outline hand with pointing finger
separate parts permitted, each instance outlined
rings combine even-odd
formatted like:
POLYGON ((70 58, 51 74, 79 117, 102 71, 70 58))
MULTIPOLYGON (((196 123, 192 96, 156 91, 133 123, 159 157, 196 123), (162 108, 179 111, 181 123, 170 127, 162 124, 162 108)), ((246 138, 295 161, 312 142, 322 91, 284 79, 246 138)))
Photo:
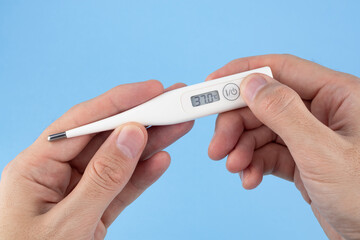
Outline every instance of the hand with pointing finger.
POLYGON ((265 55, 234 60, 210 75, 207 80, 213 79, 264 66, 270 66, 273 71, 274 79, 265 75, 255 74, 248 76, 240 86, 241 94, 249 107, 220 114, 217 119, 215 133, 209 147, 209 156, 216 161, 228 155, 227 164, 228 171, 240 174, 244 188, 251 189, 259 185, 264 174, 272 174, 281 178, 295 182, 303 197, 310 205, 319 222, 330 239, 360 239, 360 92, 360 85, 359 78, 351 75, 334 71, 308 61, 290 55, 265 55))
MULTIPOLYGON (((98 120, 119 113, 142 103, 164 92, 163 87, 160 82, 152 80, 146 82, 122 85, 117 87, 98 97, 75 106, 45 130, 35 143, 25 150, 6 166, 1 176, 0 189, 0 239, 103 239, 106 234, 106 230, 126 206, 132 202, 148 187, 162 175, 169 165, 170 157, 168 153, 161 151, 191 129, 193 122, 184 123, 170 126, 145 128, 139 124, 131 123, 123 125, 111 132, 106 132, 53 142, 47 142, 47 135, 98 120)), ((177 84, 169 89, 177 88, 184 85, 177 84)))

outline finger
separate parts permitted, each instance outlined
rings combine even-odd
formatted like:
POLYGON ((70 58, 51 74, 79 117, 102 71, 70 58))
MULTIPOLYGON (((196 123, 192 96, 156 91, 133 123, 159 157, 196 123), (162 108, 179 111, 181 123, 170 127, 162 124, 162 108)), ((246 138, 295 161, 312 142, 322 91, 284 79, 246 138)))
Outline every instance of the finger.
POLYGON ((286 180, 293 181, 294 172, 295 164, 291 155, 287 148, 281 145, 274 143, 270 143, 255 151, 251 164, 244 170, 240 173, 240 177, 242 180, 243 187, 246 189, 252 189, 258 186, 262 182, 263 175, 267 174, 271 174, 277 176, 286 180))
POLYGON ((168 167, 170 163, 170 157, 168 153, 164 152, 159 152, 151 157, 146 161, 140 162, 136 168, 134 173, 130 180, 121 192, 111 203, 104 213, 102 219, 106 227, 109 227, 119 214, 140 195, 160 177, 164 173, 168 167))
POLYGON ((70 165, 81 173, 83 173, 85 170, 90 160, 91 160, 98 150, 110 135, 113 131, 107 131, 96 134, 90 141, 86 146, 74 159, 70 161, 70 165))
MULTIPOLYGON (((149 158, 154 154, 162 150, 172 144, 191 130, 194 124, 194 121, 187 122, 178 124, 163 126, 153 126, 147 129, 148 131, 148 142, 144 151, 142 155, 141 160, 145 160, 149 158)), ((165 92, 187 86, 183 83, 177 83, 165 89, 165 92)))
POLYGON ((262 124, 251 112, 248 108, 239 109, 223 113, 218 115, 216 122, 215 130, 214 135, 211 141, 209 146, 208 153, 209 157, 214 160, 219 160, 225 157, 235 146, 244 129, 252 129, 258 127, 262 124))
MULTIPOLYGON (((183 123, 173 125, 152 127, 147 129, 148 135, 148 139, 147 144, 140 159, 141 160, 145 160, 149 158, 154 154, 164 149, 176 141, 190 131, 193 126, 194 121, 183 123)), ((70 162, 71 166, 77 169, 81 173, 83 173, 90 160, 95 154, 102 144, 107 138, 110 135, 111 131, 101 133, 94 137, 79 155, 75 157, 75 159, 70 162)))
POLYGON ((121 85, 116 87, 105 93, 95 98, 77 105, 71 109, 57 120, 43 132, 33 146, 36 153, 46 157, 46 158, 61 161, 67 161, 72 159, 82 151, 82 150, 95 134, 88 135, 67 139, 63 141, 49 142, 47 140, 47 135, 60 132, 92 122, 108 117, 138 105, 164 92, 162 84, 158 81, 154 80, 144 82, 121 85))
POLYGON ((94 238, 92 239, 97 240, 101 240, 105 239, 107 232, 107 230, 103 223, 103 222, 100 221, 97 226, 94 233, 94 238))
POLYGON ((190 131, 194 125, 194 121, 187 122, 173 125, 162 126, 158 126, 152 127, 147 130, 149 138, 148 137, 148 142, 142 155, 141 160, 145 160, 149 158, 154 154, 164 149, 176 141, 190 131))
POLYGON ((81 179, 83 172, 79 172, 76 168, 71 168, 71 174, 69 183, 67 184, 67 188, 65 192, 64 193, 62 198, 68 195, 76 186, 81 179))
POLYGON ((146 130, 142 125, 131 123, 122 126, 114 131, 104 143, 89 163, 80 181, 73 191, 62 201, 53 208, 51 212, 54 216, 58 214, 60 218, 65 217, 63 213, 65 209, 72 209, 71 214, 72 219, 81 222, 89 224, 96 224, 100 219, 103 213, 116 196, 118 195, 128 182, 133 173, 142 152, 145 146, 147 138, 146 130))
MULTIPOLYGON (((194 123, 193 120, 189 122, 172 125, 164 126, 157 126, 151 127, 147 129, 148 135, 148 141, 144 151, 142 155, 141 160, 147 159, 153 154, 162 150, 177 140, 190 131, 194 123)), ((91 158, 93 157, 96 152, 107 138, 110 135, 111 131, 101 133, 97 134, 79 154, 71 161, 71 165, 76 168, 79 172, 83 172, 91 158)), ((164 90, 165 92, 186 86, 182 83, 177 83, 164 90)))
POLYGON ((231 172, 236 173, 241 171, 247 167, 251 163, 253 156, 254 151, 259 148, 270 142, 276 141, 277 135, 267 127, 263 125, 260 127, 253 130, 244 132, 240 138, 236 146, 233 151, 229 154, 226 165, 227 169, 231 172))
POLYGON ((301 142, 303 149, 312 149, 317 143, 322 141, 324 136, 336 138, 335 133, 315 118, 309 111, 297 93, 292 89, 265 75, 259 74, 253 74, 245 78, 240 87, 244 99, 249 107, 257 118, 281 137, 282 139, 291 150, 301 142), (313 134, 315 132, 318 134, 313 134))
POLYGON ((313 98, 324 85, 335 81, 340 77, 344 78, 344 74, 335 71, 322 66, 313 62, 290 55, 284 54, 273 54, 269 55, 265 55, 242 58, 234 60, 229 63, 208 76, 207 80, 218 78, 229 75, 261 67, 268 66, 271 68, 275 79, 295 90, 301 97, 301 98, 309 100, 313 98))

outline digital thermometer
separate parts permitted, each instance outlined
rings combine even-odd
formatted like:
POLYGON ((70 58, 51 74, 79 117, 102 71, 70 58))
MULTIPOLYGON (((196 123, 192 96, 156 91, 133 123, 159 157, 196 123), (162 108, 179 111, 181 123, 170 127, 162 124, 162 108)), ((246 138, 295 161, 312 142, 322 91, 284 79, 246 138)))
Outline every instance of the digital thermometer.
POLYGON ((83 135, 105 131, 114 129, 123 124, 129 122, 137 122, 145 126, 158 125, 167 125, 180 123, 196 119, 202 117, 228 111, 246 106, 246 104, 240 95, 240 84, 244 78, 250 74, 255 73, 265 74, 272 77, 272 73, 270 67, 265 67, 237 74, 173 90, 162 94, 142 104, 131 109, 108 118, 79 127, 60 133, 54 134, 49 136, 47 140, 52 141, 63 138, 70 138, 83 135))

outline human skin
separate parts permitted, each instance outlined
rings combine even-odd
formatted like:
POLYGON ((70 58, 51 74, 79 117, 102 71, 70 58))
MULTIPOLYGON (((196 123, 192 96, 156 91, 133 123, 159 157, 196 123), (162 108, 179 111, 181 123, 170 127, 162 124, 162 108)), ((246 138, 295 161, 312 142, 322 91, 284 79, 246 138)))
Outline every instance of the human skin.
POLYGON ((209 146, 209 156, 216 161, 228 156, 226 164, 228 171, 235 173, 239 173, 244 189, 253 189, 261 183, 264 174, 270 174, 294 182, 305 200, 309 203, 314 214, 327 235, 331 239, 360 239, 360 92, 360 85, 359 78, 351 75, 331 70, 312 62, 289 55, 265 55, 238 59, 233 61, 208 76, 207 80, 213 79, 264 66, 270 66, 273 72, 274 78, 259 74, 254 74, 244 79, 240 87, 241 94, 249 107, 220 114, 217 119, 214 136, 209 146))
MULTIPOLYGON (((75 106, 47 128, 33 144, 21 153, 5 167, 1 177, 0 186, 0 239, 104 239, 107 229, 125 207, 134 201, 141 193, 161 176, 171 163, 169 154, 161 150, 175 141, 182 136, 192 128, 194 122, 189 122, 176 125, 159 127, 151 127, 147 129, 137 123, 129 123, 111 131, 52 142, 47 142, 47 136, 53 133, 60 132, 119 113, 157 96, 165 91, 161 83, 154 80, 144 82, 121 85, 96 98, 75 106)), ((176 84, 167 90, 185 86, 182 84, 176 84)))
MULTIPOLYGON (((209 156, 214 159, 221 159, 228 155, 227 168, 232 172, 239 172, 245 189, 255 188, 261 181, 264 174, 271 174, 294 182, 305 200, 309 203, 326 234, 332 239, 360 239, 360 209, 359 197, 360 125, 357 120, 360 116, 360 88, 358 78, 331 70, 311 62, 287 55, 266 55, 235 60, 209 76, 208 80, 263 66, 271 66, 276 80, 260 75, 253 75, 244 80, 241 86, 241 93, 249 107, 220 114, 217 120, 215 134, 209 148, 209 156)), ((191 129, 193 122, 167 127, 153 127, 148 129, 133 123, 122 126, 112 132, 91 135, 50 143, 46 139, 49 134, 62 131, 118 113, 141 103, 164 92, 162 85, 156 81, 139 83, 120 86, 99 97, 76 106, 49 127, 34 144, 20 154, 5 168, 0 181, 0 239, 104 239, 107 229, 124 208, 132 202, 166 170, 170 161, 169 155, 161 150, 191 129), (139 163, 139 159, 149 159, 139 163)))

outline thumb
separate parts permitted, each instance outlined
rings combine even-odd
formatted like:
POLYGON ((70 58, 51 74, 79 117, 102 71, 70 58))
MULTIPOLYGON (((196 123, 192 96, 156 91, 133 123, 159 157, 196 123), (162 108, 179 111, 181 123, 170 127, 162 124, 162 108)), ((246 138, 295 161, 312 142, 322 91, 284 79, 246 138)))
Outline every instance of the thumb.
POLYGON ((136 124, 126 124, 115 130, 103 144, 91 160, 88 165, 80 181, 76 187, 64 200, 67 209, 72 209, 72 218, 81 222, 88 221, 95 224, 100 219, 103 213, 116 196, 118 195, 128 182, 134 171, 143 150, 146 144, 147 138, 147 134, 146 130, 143 126, 136 124))
POLYGON ((303 144, 310 144, 311 147, 315 140, 317 142, 323 140, 323 136, 329 135, 330 130, 311 114, 300 97, 294 90, 266 75, 260 74, 251 74, 242 82, 240 87, 242 96, 248 106, 256 117, 263 123, 271 129, 282 138, 289 148, 303 141, 303 144), (313 135, 315 131, 317 134, 313 135))

